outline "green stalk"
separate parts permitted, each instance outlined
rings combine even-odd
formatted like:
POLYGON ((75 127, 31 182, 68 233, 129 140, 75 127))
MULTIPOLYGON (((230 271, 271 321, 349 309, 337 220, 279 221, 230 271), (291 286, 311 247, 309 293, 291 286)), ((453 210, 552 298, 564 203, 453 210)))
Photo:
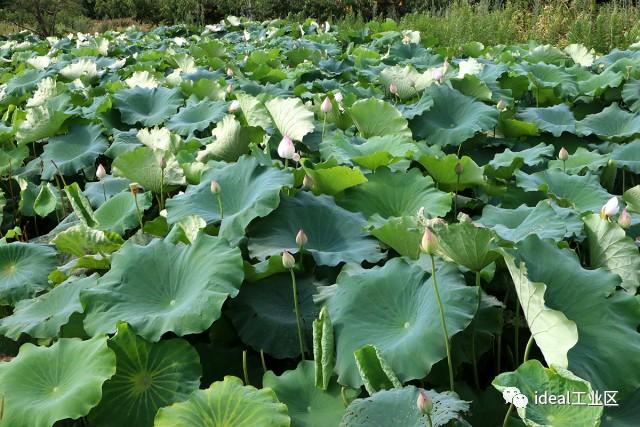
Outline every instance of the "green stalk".
POLYGON ((324 114, 323 124, 322 133, 322 137, 321 142, 325 141, 324 140, 325 130, 326 122, 326 118, 327 114, 325 112, 324 114))
POLYGON ((137 198, 137 193, 136 195, 133 191, 131 194, 132 194, 134 201, 136 209, 138 219, 141 231, 143 229, 143 225, 142 216, 137 198))
MULTIPOLYGON (((523 359, 523 363, 525 363, 528 359, 531 348, 534 341, 533 337, 533 333, 529 339, 525 348, 525 351, 523 359)), ((508 424, 508 420, 513 410, 514 405, 510 403, 510 405, 503 421, 503 427, 506 427, 508 424)))
POLYGON ((244 379, 245 385, 250 385, 248 373, 247 360, 247 351, 243 349, 242 358, 242 362, 244 379))
POLYGON ((261 362, 263 369, 264 373, 268 372, 267 371, 267 368, 263 350, 260 350, 260 354, 261 362))
POLYGON ((436 274, 436 270, 434 257, 431 253, 432 275, 434 290, 437 302, 439 308, 446 350, 449 375, 450 390, 454 392, 454 379, 451 353, 446 322, 445 317, 445 313, 443 304, 440 297, 437 281, 436 274))
POLYGON ((221 220, 224 218, 224 214, 223 205, 221 197, 221 192, 218 192, 216 195, 220 212, 221 220))
POLYGON ((164 169, 163 167, 161 170, 160 190, 160 199, 159 206, 160 210, 164 210, 164 182, 165 178, 164 169))
POLYGON ((102 181, 103 193, 103 194, 105 202, 107 202, 107 198, 106 193, 105 183, 103 182, 102 181))
POLYGON ((477 389, 480 389, 479 382, 478 370, 477 366, 476 345, 476 320, 480 309, 481 301, 481 288, 480 273, 481 272, 477 271, 475 277, 475 281, 478 297, 475 318, 472 327, 472 348, 473 370, 474 382, 477 389))
POLYGON ((302 329, 301 319, 299 306, 298 302, 298 298, 297 285, 293 269, 290 269, 292 284, 294 307, 296 317, 298 337, 301 357, 303 361, 305 360, 304 343, 302 329))
POLYGON ((426 414, 429 426, 429 427, 433 427, 433 424, 432 419, 430 414, 426 414))

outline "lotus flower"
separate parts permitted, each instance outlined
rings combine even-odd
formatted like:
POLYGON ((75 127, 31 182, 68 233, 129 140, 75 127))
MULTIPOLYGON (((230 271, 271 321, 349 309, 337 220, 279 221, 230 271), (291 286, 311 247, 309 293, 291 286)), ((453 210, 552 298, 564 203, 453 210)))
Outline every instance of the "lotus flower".
POLYGON ((341 92, 337 92, 334 94, 334 98, 337 103, 341 103, 343 100, 343 96, 341 92))
POLYGON ((321 111, 326 114, 330 112, 331 112, 332 108, 331 100, 330 100, 328 96, 327 95, 321 105, 321 111))
POLYGON ((292 270, 295 265, 295 261, 294 257, 287 251, 285 249, 282 253, 282 263, 284 268, 290 270, 291 268, 292 270))
POLYGON ((398 91, 398 88, 395 82, 392 82, 389 86, 389 90, 391 94, 396 95, 397 95, 398 91))
POLYGON ((431 70, 431 79, 435 81, 442 82, 444 78, 444 74, 442 68, 438 67, 431 70))
POLYGON ((418 395, 416 403, 418 410, 423 414, 431 414, 433 407, 433 402, 425 392, 421 390, 418 395))
POLYGON ((103 165, 101 164, 99 164, 96 170, 96 176, 99 180, 103 180, 106 176, 107 174, 105 169, 103 165))
POLYGON ((564 162, 565 161, 568 159, 569 155, 569 154, 565 147, 562 147, 559 151, 558 155, 558 159, 564 162))
POLYGON ((301 248, 307 244, 308 240, 308 238, 303 229, 300 229, 297 234, 295 240, 298 247, 299 248, 301 248))
POLYGON ((237 100, 233 100, 230 105, 229 108, 229 112, 235 112, 239 110, 241 106, 239 101, 237 100))
POLYGON ((601 218, 605 219, 613 216, 617 214, 619 210, 619 204, 616 195, 608 200, 602 208, 600 214, 601 218))
POLYGON ((295 147, 292 140, 286 134, 282 139, 278 146, 277 151, 279 156, 284 159, 293 159, 295 154, 295 147))
POLYGON ((618 219, 618 223, 622 228, 626 229, 630 227, 632 221, 631 216, 628 212, 627 208, 625 207, 620 214, 619 218, 618 219))
POLYGON ((434 254, 438 244, 437 239, 435 235, 429 228, 425 228, 420 245, 420 249, 427 254, 431 255, 434 254))
POLYGON ((228 77, 232 77, 234 76, 234 72, 232 68, 227 68, 226 73, 228 77))
POLYGON ((219 194, 221 191, 221 187, 218 181, 216 180, 212 180, 210 184, 210 189, 213 194, 219 194))

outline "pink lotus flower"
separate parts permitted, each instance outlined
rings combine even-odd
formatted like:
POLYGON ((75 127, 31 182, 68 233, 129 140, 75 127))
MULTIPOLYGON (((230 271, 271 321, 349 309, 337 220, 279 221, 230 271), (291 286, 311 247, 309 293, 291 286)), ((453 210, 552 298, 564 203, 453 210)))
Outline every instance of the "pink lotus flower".
POLYGON ((107 174, 105 169, 103 165, 101 164, 99 164, 96 170, 96 176, 99 180, 103 180, 106 176, 107 174))
POLYGON ((282 139, 278 146, 277 151, 279 156, 284 159, 293 159, 295 154, 296 154, 295 147, 292 140, 286 135, 282 139))
POLYGON ((331 112, 332 108, 331 100, 330 100, 328 96, 327 95, 321 105, 321 111, 326 114, 330 112, 331 112))

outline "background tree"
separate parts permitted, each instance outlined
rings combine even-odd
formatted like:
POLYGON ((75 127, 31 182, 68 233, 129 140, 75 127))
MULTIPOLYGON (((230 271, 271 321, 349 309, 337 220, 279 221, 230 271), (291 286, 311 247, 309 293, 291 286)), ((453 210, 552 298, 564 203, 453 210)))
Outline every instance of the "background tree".
POLYGON ((83 4, 82 0, 21 0, 17 1, 8 1, 1 4, 2 8, 1 11, 5 20, 20 28, 31 31, 45 37, 54 35, 61 29, 60 27, 66 25, 72 26, 74 20, 83 16, 83 4))

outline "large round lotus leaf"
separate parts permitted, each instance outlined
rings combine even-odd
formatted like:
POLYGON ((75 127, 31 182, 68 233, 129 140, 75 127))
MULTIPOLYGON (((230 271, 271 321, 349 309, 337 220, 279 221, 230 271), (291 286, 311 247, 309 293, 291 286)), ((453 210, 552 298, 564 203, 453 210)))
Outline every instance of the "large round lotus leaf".
MULTIPOLYGON (((291 279, 288 273, 274 276, 252 283, 245 283, 237 297, 231 301, 228 314, 243 342, 249 345, 258 351, 262 350, 274 357, 279 358, 297 357, 300 353, 291 279)), ((317 317, 318 311, 313 302, 313 297, 317 292, 312 277, 297 278, 298 300, 307 350, 311 349, 312 327, 313 320, 317 317)))
POLYGON ((551 133, 554 137, 559 137, 563 132, 576 133, 576 123, 574 115, 566 104, 559 104, 551 107, 535 108, 535 107, 523 109, 518 115, 519 118, 536 124, 539 129, 551 133))
MULTIPOLYGON (((98 208, 94 213, 95 217, 99 224, 98 228, 115 232, 123 236, 126 231, 135 228, 139 225, 139 221, 136 206, 132 193, 126 191, 120 193, 109 199, 98 208)), ((152 204, 152 192, 137 193, 138 207, 141 213, 150 208, 152 204)))
POLYGON ((498 110, 463 94, 445 85, 433 85, 426 90, 434 101, 434 107, 411 120, 411 128, 415 137, 425 139, 432 144, 443 146, 451 145, 456 146, 461 144, 468 139, 474 136, 477 132, 481 132, 491 129, 496 125, 498 117, 498 110))
POLYGON ((8 81, 6 87, 6 96, 22 96, 35 89, 40 81, 48 75, 49 73, 43 71, 31 69, 25 71, 21 74, 15 76, 8 81))
POLYGON ((315 387, 315 370, 313 361, 302 361, 295 370, 287 371, 279 376, 270 371, 266 372, 263 379, 263 386, 271 388, 276 394, 279 400, 287 405, 293 426, 306 427, 333 427, 338 426, 345 411, 345 406, 341 394, 341 387, 333 381, 326 391, 315 387))
POLYGON ((112 169, 114 176, 121 176, 139 184, 146 190, 156 193, 160 193, 162 187, 165 192, 169 186, 185 184, 184 172, 175 157, 171 156, 164 159, 168 162, 163 170, 160 166, 160 156, 157 151, 145 146, 142 146, 121 154, 115 159, 112 165, 112 169))
POLYGON ((521 365, 513 372, 505 372, 496 377, 492 383, 495 388, 502 392, 508 387, 516 387, 520 393, 527 397, 528 402, 525 408, 517 408, 517 412, 526 426, 547 427, 557 426, 578 427, 599 426, 603 410, 602 402, 595 401, 592 394, 592 387, 588 382, 578 377, 568 370, 556 367, 546 368, 537 360, 530 360, 521 365), (563 404, 536 403, 536 396, 544 392, 551 396, 563 396, 569 399, 563 404))
POLYGON ((367 236, 364 232, 365 221, 361 214, 353 213, 337 206, 330 196, 314 196, 306 192, 299 192, 296 196, 283 198, 278 209, 267 217, 253 222, 248 230, 249 242, 249 250, 252 256, 262 259, 281 253, 285 249, 293 253, 298 251, 295 237, 299 230, 303 229, 308 237, 308 241, 304 249, 310 253, 318 265, 334 266, 342 262, 355 262, 359 264, 363 261, 378 262, 383 256, 375 240, 367 236))
POLYGON ((206 145, 204 149, 198 153, 197 160, 204 162, 208 160, 221 160, 229 162, 236 162, 241 155, 249 153, 249 146, 252 141, 261 142, 262 136, 262 129, 242 127, 241 123, 232 115, 228 113, 211 133, 215 140, 211 143, 206 145))
POLYGON ((62 125, 71 114, 67 113, 70 99, 68 95, 64 94, 49 99, 42 105, 34 107, 28 108, 25 118, 17 127, 16 134, 16 139, 20 145, 41 140, 53 136, 58 132, 62 125))
POLYGON ((103 180, 95 182, 87 182, 85 186, 84 194, 90 202, 92 207, 97 208, 110 198, 128 189, 129 180, 125 178, 118 178, 111 176, 107 176, 103 180))
POLYGON ((616 166, 625 168, 636 174, 640 174, 640 139, 627 143, 614 145, 611 154, 611 159, 615 161, 616 166))
POLYGON ((619 406, 612 406, 604 408, 601 427, 636 427, 637 423, 640 405, 640 389, 637 390, 621 402, 619 402, 619 406))
POLYGON ((403 256, 407 256, 413 259, 418 259, 421 253, 420 244, 423 233, 416 220, 417 216, 394 217, 389 219, 385 219, 378 215, 375 215, 368 219, 367 227, 368 231, 379 240, 403 256))
POLYGON ((496 250, 495 235, 491 229, 476 225, 469 221, 440 225, 433 228, 438 240, 437 254, 445 259, 456 263, 466 268, 475 272, 479 272, 499 257, 499 253, 496 250))
POLYGON ((122 119, 125 123, 133 125, 137 123, 141 123, 145 126, 149 127, 162 124, 166 120, 175 114, 184 101, 178 90, 163 87, 153 88, 145 88, 139 87, 117 91, 114 95, 114 104, 116 108, 120 110, 122 119))
MULTIPOLYGON (((23 161, 29 156, 29 151, 28 147, 24 146, 18 146, 9 148, 8 146, 4 146, 0 153, 0 174, 4 176, 9 174, 9 172, 23 165, 23 161)), ((0 136, 2 133, 2 125, 0 122, 0 136)))
MULTIPOLYGON (((382 267, 375 267, 371 269, 345 268, 338 277, 336 293, 327 301, 330 316, 334 329, 337 349, 336 368, 339 383, 356 388, 363 384, 354 357, 354 352, 366 345, 374 345, 379 351, 402 382, 423 377, 430 371, 433 364, 444 358, 446 354, 439 312, 430 275, 415 264, 409 264, 401 258, 393 258, 382 267)), ((452 336, 461 331, 470 323, 477 306, 477 293, 475 289, 466 285, 464 278, 453 264, 446 263, 437 272, 437 281, 445 311, 448 333, 452 336)))
POLYGON ((331 160, 321 163, 315 164, 308 159, 303 159, 301 163, 305 173, 310 179, 312 184, 310 189, 316 194, 322 194, 335 195, 347 189, 358 185, 367 181, 361 169, 356 167, 339 166, 335 160, 331 160))
POLYGON ((327 138, 320 144, 319 149, 324 159, 333 159, 342 164, 356 165, 372 170, 394 163, 404 158, 413 152, 418 152, 417 148, 410 138, 396 135, 387 135, 379 137, 373 137, 358 144, 348 138, 343 134, 336 133, 332 138, 327 138))
POLYGON ((471 187, 484 185, 485 180, 482 167, 478 166, 470 157, 466 156, 459 158, 454 154, 450 154, 443 157, 431 156, 424 156, 419 159, 420 163, 424 165, 428 172, 436 183, 437 188, 449 191, 462 190, 471 187), (456 167, 459 163, 462 169, 462 174, 458 175, 456 172, 456 167))
POLYGON ((551 239, 557 241, 574 236, 581 236, 583 224, 574 211, 567 208, 562 208, 553 203, 546 201, 541 201, 534 207, 522 205, 516 209, 504 209, 489 205, 485 206, 481 216, 476 222, 493 229, 500 238, 513 242, 518 242, 533 234, 545 239, 551 239))
POLYGON ((12 315, 0 319, 0 334, 4 335, 17 341, 22 332, 34 338, 53 338, 57 336, 61 327, 67 324, 73 313, 82 313, 83 309, 80 303, 79 294, 81 290, 94 286, 97 282, 97 274, 83 279, 71 278, 44 294, 32 299, 19 301, 16 305, 12 315))
POLYGON ((422 207, 424 209, 424 213, 430 217, 437 217, 444 216, 451 208, 451 194, 442 192, 436 189, 432 178, 428 176, 424 177, 418 169, 411 169, 407 172, 392 172, 386 168, 382 168, 371 174, 367 175, 367 182, 347 190, 344 194, 344 197, 337 200, 340 205, 354 212, 361 212, 368 218, 376 214, 384 218, 408 216, 415 216, 422 207))
POLYGON ((501 153, 496 154, 492 160, 485 166, 485 172, 488 176, 492 176, 506 180, 510 180, 515 170, 520 169, 523 165, 534 166, 543 163, 548 158, 554 156, 554 146, 541 143, 533 147, 515 152, 507 148, 501 153))
POLYGON ((622 83, 624 78, 622 72, 616 72, 612 70, 606 70, 601 73, 593 75, 590 77, 578 82, 578 86, 580 93, 594 97, 602 95, 606 89, 619 87, 622 83))
POLYGON ((594 134, 602 139, 611 140, 619 140, 628 139, 640 134, 640 115, 633 114, 621 109, 618 105, 614 103, 604 109, 599 113, 589 115, 577 123, 576 127, 579 135, 586 136, 594 134))
POLYGON ((527 191, 540 191, 557 200, 562 207, 570 207, 576 209, 579 213, 592 212, 599 212, 601 208, 612 196, 601 186, 597 175, 589 175, 583 176, 573 175, 569 175, 560 170, 552 169, 528 175, 520 171, 516 172, 517 185, 527 191))
POLYGON ((287 412, 287 405, 279 403, 273 390, 265 388, 259 390, 251 386, 244 386, 239 378, 228 376, 224 380, 213 383, 209 389, 195 391, 187 401, 179 403, 160 409, 154 423, 154 427, 254 427, 258 426, 273 427, 289 427, 291 422, 287 412))
POLYGON ((585 229, 587 236, 590 266, 594 268, 604 267, 609 271, 618 275, 622 280, 621 286, 634 295, 640 284, 640 256, 636 245, 633 239, 627 236, 625 230, 616 223, 602 218, 597 214, 593 214, 584 218, 585 229))
POLYGON ((51 427, 57 421, 69 418, 76 419, 86 415, 101 399, 103 383, 115 373, 115 358, 113 352, 108 348, 106 336, 97 336, 85 342, 79 339, 60 339, 50 347, 39 347, 29 343, 22 346, 17 357, 7 363, 0 364, 0 393, 4 398, 4 414, 0 426, 5 427, 51 427))
POLYGON ((265 216, 274 210, 280 202, 280 191, 284 186, 293 186, 293 176, 288 172, 275 168, 260 165, 258 160, 254 157, 241 157, 237 163, 217 165, 203 174, 200 184, 188 186, 184 194, 175 196, 166 202, 169 223, 175 223, 184 218, 191 215, 198 215, 208 223, 216 222, 221 220, 221 215, 217 196, 210 191, 210 184, 212 180, 216 180, 222 189, 220 194, 223 210, 223 215, 219 235, 224 237, 231 241, 237 241, 243 236, 247 225, 255 218, 265 216))
POLYGON ((96 157, 104 153, 108 146, 108 142, 101 132, 101 126, 97 125, 74 125, 68 134, 51 138, 48 143, 44 146, 44 151, 41 157, 43 164, 43 168, 41 176, 43 180, 51 180, 58 173, 58 169, 65 175, 73 175, 79 171, 92 165, 95 161, 96 157))
POLYGON ((549 161, 548 165, 548 169, 561 169, 569 174, 581 174, 587 171, 592 171, 596 172, 600 169, 607 166, 611 155, 598 153, 598 152, 589 150, 583 147, 578 147, 574 153, 569 155, 568 159, 564 162, 558 159, 549 161))
POLYGON ((529 86, 535 95, 540 95, 536 88, 543 88, 554 89, 558 95, 565 97, 577 95, 578 91, 577 85, 574 76, 566 72, 561 68, 555 65, 540 63, 522 63, 515 68, 529 78, 530 82, 529 86))
POLYGON ((282 136, 287 136, 293 140, 302 141, 303 137, 314 130, 314 117, 312 112, 307 109, 299 98, 295 98, 281 99, 277 98, 269 101, 265 104, 267 109, 271 116, 276 127, 282 136))
POLYGON ((48 247, 36 244, 16 242, 0 246, 0 305, 12 304, 20 300, 34 296, 37 292, 49 287, 47 277, 56 265, 56 254, 54 250, 48 247))
POLYGON ((227 110, 227 102, 221 101, 213 101, 206 99, 198 102, 192 102, 181 108, 178 113, 172 116, 167 122, 166 126, 172 131, 182 135, 189 135, 197 130, 200 131, 205 129, 213 123, 216 123, 223 118, 227 110))
POLYGON ((115 336, 108 341, 109 348, 116 354, 116 371, 114 376, 103 385, 103 397, 98 406, 88 416, 99 427, 151 427, 158 410, 162 407, 187 399, 191 393, 199 388, 201 372, 200 360, 197 351, 184 339, 173 339, 150 343, 136 336, 126 323, 120 323, 115 336))
POLYGON ((112 255, 111 270, 99 280, 99 286, 83 291, 80 298, 86 309, 85 328, 89 334, 94 335, 102 332, 113 333, 119 320, 128 322, 137 334, 151 341, 158 341, 162 334, 171 331, 180 336, 205 331, 220 315, 221 306, 227 298, 236 296, 243 279, 242 261, 239 249, 230 247, 224 239, 212 237, 202 234, 190 245, 174 245, 157 239, 146 246, 139 246, 129 242, 119 251, 112 255))
POLYGON ((408 126, 408 122, 394 106, 385 101, 373 98, 356 101, 349 110, 350 115, 356 127, 363 138, 369 138, 377 136, 393 135, 411 137, 411 132, 408 126))
MULTIPOLYGON (((568 369, 582 378, 591 382, 595 390, 619 390, 618 398, 622 399, 640 386, 640 359, 628 356, 640 353, 640 335, 637 331, 638 323, 638 301, 624 290, 615 290, 621 281, 619 277, 602 269, 590 270, 583 268, 574 252, 566 249, 560 249, 553 243, 541 240, 535 236, 531 236, 518 244, 515 254, 515 264, 526 270, 530 282, 546 284, 544 298, 547 305, 563 313, 577 326, 578 342, 568 351, 568 369), (624 366, 626 369, 611 369, 610 366, 624 366)), ((556 342, 562 342, 562 337, 558 337, 556 342)))
MULTIPOLYGON (((410 385, 403 388, 397 388, 378 392, 367 398, 355 399, 347 408, 339 427, 387 427, 391 426, 414 427, 422 427, 430 425, 427 417, 418 410, 416 403, 420 389, 410 385)), ((429 397, 433 403, 433 408, 431 414, 432 427, 439 427, 447 425, 453 420, 460 419, 462 414, 470 409, 468 402, 462 401, 455 395, 449 392, 438 393, 432 390, 423 390, 429 397)))
POLYGON ((623 87, 621 95, 623 100, 628 106, 631 111, 636 113, 640 112, 640 80, 636 79, 631 79, 626 82, 623 87))
POLYGON ((240 103, 240 107, 248 125, 252 127, 259 127, 263 129, 266 129, 272 126, 272 120, 265 106, 256 98, 250 95, 242 93, 237 93, 236 98, 240 103))
POLYGON ((88 254, 109 254, 119 249, 124 242, 121 237, 117 234, 94 229, 82 224, 69 227, 65 230, 58 233, 55 238, 51 241, 56 247, 59 252, 70 254, 77 257, 81 257, 88 254))

